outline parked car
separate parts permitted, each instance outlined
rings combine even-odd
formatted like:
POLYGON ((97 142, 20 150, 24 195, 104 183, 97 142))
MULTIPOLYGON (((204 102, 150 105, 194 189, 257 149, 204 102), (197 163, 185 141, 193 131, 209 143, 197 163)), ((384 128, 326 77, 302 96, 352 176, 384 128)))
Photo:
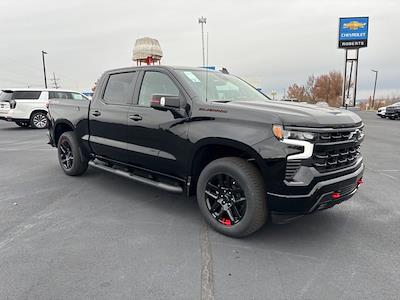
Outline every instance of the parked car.
POLYGON ((400 102, 398 102, 386 107, 386 111, 385 114, 388 118, 394 120, 392 119, 400 118, 400 102))
POLYGON ((15 122, 18 126, 25 127, 29 127, 41 129, 42 128, 46 128, 48 124, 47 113, 47 107, 49 99, 53 98, 77 100, 88 100, 88 98, 79 92, 55 89, 56 90, 46 89, 3 89, 0 94, 0 120, 3 120, 11 122, 15 122))
POLYGON ((386 118, 386 107, 380 107, 377 111, 377 115, 381 117, 382 118, 386 118))
POLYGON ((359 116, 349 111, 306 104, 271 101, 264 95, 237 77, 216 71, 193 68, 176 68, 164 66, 145 66, 112 70, 104 73, 99 81, 92 101, 49 101, 49 134, 50 144, 58 148, 58 157, 61 168, 67 175, 76 176, 83 174, 90 166, 172 192, 184 192, 188 195, 196 195, 200 210, 209 224, 219 232, 234 237, 243 237, 255 232, 269 219, 280 222, 331 207, 354 196, 362 181, 364 166, 359 147, 364 138, 362 121, 359 116))

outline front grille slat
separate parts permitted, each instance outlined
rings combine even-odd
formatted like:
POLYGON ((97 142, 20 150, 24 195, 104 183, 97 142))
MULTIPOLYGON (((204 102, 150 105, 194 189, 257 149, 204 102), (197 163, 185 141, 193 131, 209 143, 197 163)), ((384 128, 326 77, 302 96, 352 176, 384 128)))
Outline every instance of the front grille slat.
POLYGON ((343 168, 349 166, 356 161, 357 157, 360 155, 359 150, 359 146, 352 147, 340 150, 334 150, 327 152, 316 152, 313 157, 313 166, 319 170, 319 171, 324 172, 337 169, 338 168, 343 168), (322 157, 327 157, 323 160, 322 157))
POLYGON ((312 164, 319 172, 326 172, 348 167, 355 163, 360 154, 359 149, 358 132, 354 129, 350 129, 347 131, 342 130, 340 131, 336 131, 319 133, 316 142, 314 152, 312 159, 312 164))
POLYGON ((292 180, 298 171, 301 165, 301 161, 299 160, 288 160, 286 166, 285 179, 289 181, 292 180))

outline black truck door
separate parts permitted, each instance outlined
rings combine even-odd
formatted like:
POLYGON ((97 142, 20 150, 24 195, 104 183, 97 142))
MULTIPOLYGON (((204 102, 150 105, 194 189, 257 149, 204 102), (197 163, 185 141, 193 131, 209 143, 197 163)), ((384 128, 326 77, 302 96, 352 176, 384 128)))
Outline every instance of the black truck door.
POLYGON ((135 83, 136 82, 137 72, 133 71, 114 73, 107 74, 102 86, 106 86, 96 97, 91 105, 89 115, 90 143, 93 150, 96 155, 102 156, 110 159, 122 161, 126 153, 127 123, 129 107, 132 102, 135 83))
POLYGON ((128 129, 127 146, 129 163, 138 166, 155 171, 172 175, 182 178, 184 172, 186 152, 188 148, 186 138, 188 132, 186 123, 181 121, 186 117, 175 116, 169 111, 162 111, 149 107, 153 94, 157 94, 179 96, 184 97, 176 81, 170 77, 168 73, 161 69, 156 71, 142 71, 137 82, 139 88, 136 90, 134 102, 129 111, 128 118, 128 129))

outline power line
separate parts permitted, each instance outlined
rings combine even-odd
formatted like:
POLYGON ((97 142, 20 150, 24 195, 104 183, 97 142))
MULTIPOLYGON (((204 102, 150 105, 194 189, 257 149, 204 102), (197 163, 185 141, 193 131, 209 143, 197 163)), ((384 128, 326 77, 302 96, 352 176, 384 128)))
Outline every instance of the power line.
POLYGON ((57 89, 61 86, 58 84, 58 81, 61 79, 57 78, 56 77, 56 76, 54 72, 53 73, 53 78, 50 79, 51 82, 52 80, 52 84, 55 89, 57 89))

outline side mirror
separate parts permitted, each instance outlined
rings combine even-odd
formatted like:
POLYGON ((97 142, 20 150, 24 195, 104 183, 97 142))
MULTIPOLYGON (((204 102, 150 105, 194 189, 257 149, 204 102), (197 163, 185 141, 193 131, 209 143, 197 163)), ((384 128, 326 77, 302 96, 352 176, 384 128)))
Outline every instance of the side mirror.
POLYGON ((182 107, 181 102, 181 98, 178 96, 167 95, 153 94, 152 97, 151 103, 151 107, 155 109, 167 111, 168 110, 178 110, 182 107))

